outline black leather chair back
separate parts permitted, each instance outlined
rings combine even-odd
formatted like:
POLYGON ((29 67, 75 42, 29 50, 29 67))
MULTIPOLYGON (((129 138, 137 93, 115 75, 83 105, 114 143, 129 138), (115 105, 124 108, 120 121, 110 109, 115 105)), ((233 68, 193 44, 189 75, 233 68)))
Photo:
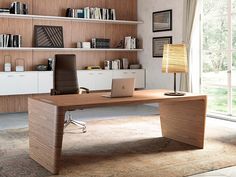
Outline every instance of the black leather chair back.
POLYGON ((76 60, 76 56, 71 54, 62 54, 58 55, 55 55, 54 69, 53 72, 53 88, 51 91, 51 95, 58 95, 73 94, 77 94, 79 93, 79 89, 77 77, 76 60))

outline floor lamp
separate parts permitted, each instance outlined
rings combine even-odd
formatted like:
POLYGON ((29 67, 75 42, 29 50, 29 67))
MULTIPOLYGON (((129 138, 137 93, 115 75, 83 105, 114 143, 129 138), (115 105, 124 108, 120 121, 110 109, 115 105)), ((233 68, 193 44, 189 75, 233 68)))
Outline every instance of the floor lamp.
POLYGON ((164 47, 163 53, 162 72, 165 73, 174 73, 174 90, 173 92, 165 93, 165 95, 170 96, 184 96, 185 94, 176 91, 176 73, 184 73, 188 72, 187 63, 187 55, 186 46, 183 44, 165 44, 164 47))

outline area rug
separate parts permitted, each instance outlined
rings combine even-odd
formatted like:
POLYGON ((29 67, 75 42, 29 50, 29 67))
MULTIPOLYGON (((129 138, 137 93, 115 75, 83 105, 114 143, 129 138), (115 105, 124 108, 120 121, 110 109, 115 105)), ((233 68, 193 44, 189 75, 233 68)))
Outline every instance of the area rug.
MULTIPOLYGON (((207 119, 205 149, 196 149, 195 147, 161 137, 160 121, 158 116, 151 116, 139 117, 120 118, 114 118, 110 120, 94 120, 87 123, 87 133, 83 134, 77 128, 72 125, 66 129, 64 136, 62 161, 63 165, 59 177, 182 177, 236 165, 236 124, 212 119, 207 119)), ((17 129, 13 130, 0 131, 0 177, 56 177, 28 157, 28 129, 17 129)))

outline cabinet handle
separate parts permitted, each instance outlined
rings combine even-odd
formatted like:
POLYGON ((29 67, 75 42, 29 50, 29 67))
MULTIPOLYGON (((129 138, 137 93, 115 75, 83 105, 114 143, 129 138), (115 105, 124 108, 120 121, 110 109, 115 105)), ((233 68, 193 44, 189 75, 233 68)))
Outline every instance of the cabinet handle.
POLYGON ((95 75, 93 73, 89 73, 89 75, 95 75))
POLYGON ((127 72, 123 72, 123 74, 127 74, 127 72))
POLYGON ((15 77, 12 75, 7 75, 7 77, 15 77))
POLYGON ((132 74, 136 74, 136 72, 132 72, 132 74))
POLYGON ((19 77, 24 77, 26 75, 19 75, 19 77))
POLYGON ((97 74, 102 75, 104 73, 99 73, 97 74))

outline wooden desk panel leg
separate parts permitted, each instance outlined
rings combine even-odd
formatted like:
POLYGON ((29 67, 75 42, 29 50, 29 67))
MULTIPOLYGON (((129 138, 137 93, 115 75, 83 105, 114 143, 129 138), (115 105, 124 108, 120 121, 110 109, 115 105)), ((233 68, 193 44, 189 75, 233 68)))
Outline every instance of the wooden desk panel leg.
POLYGON ((202 100, 197 100, 185 101, 166 103, 161 103, 160 106, 160 113, 162 133, 164 137, 172 139, 181 142, 198 147, 199 148, 204 148, 205 121, 206 115, 206 99, 202 100))
POLYGON ((55 106, 45 103, 31 99, 30 98, 28 102, 29 120, 29 151, 30 157, 48 170, 54 174, 59 174, 61 156, 62 142, 63 138, 64 120, 65 112, 59 109, 55 106))

